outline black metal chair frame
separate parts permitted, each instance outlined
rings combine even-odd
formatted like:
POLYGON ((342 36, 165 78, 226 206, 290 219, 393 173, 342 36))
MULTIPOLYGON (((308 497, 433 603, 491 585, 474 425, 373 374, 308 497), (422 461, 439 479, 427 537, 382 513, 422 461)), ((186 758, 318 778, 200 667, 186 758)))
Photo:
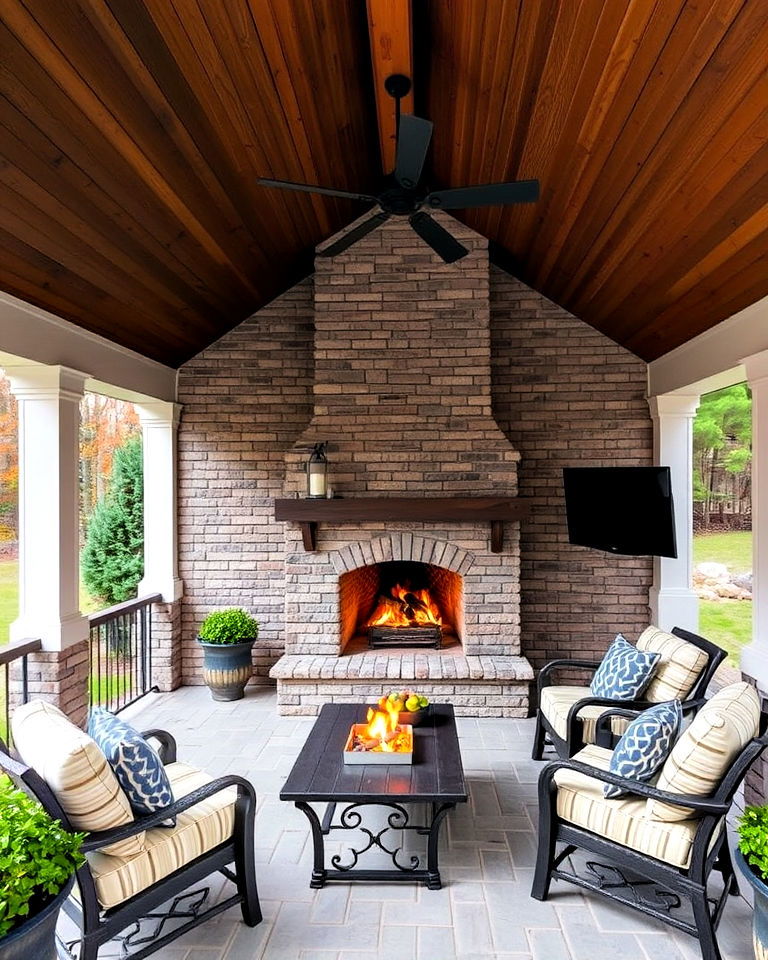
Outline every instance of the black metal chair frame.
MULTIPOLYGON (((539 808, 539 846, 531 896, 538 900, 547 900, 552 879, 561 879, 631 907, 697 937, 700 942, 703 960, 722 960, 716 940, 716 932, 728 895, 738 892, 724 821, 736 791, 751 765, 768 745, 768 713, 762 712, 759 736, 750 741, 731 766, 715 792, 707 798, 669 793, 646 783, 629 780, 578 761, 561 759, 550 763, 542 770, 538 786, 539 808), (700 816, 700 823, 693 842, 689 867, 679 868, 650 857, 563 820, 557 815, 557 786, 554 779, 558 770, 573 770, 606 783, 615 784, 637 797, 651 798, 692 809, 700 816), (578 849, 603 857, 608 863, 587 863, 587 876, 561 869, 561 864, 578 849), (713 868, 722 873, 724 889, 718 898, 708 897, 708 881, 713 868), (693 923, 670 914, 685 898, 691 902, 693 923), (657 884, 654 897, 638 893, 638 886, 646 887, 657 884), (618 889, 629 889, 632 899, 616 894, 618 889), (713 837, 720 823, 723 827, 714 841, 713 837), (557 844, 564 844, 560 852, 556 851, 557 844)), ((604 725, 612 715, 635 717, 637 712, 616 709, 600 718, 604 725)))
MULTIPOLYGON (((70 896, 63 909, 79 925, 81 933, 78 960, 97 960, 100 947, 130 926, 150 917, 161 921, 156 934, 147 945, 130 954, 130 960, 141 960, 165 946, 186 932, 236 904, 240 904, 244 924, 253 927, 262 921, 257 888, 254 857, 254 826, 256 798, 253 786, 241 776, 228 775, 214 780, 176 801, 168 808, 112 830, 87 834, 82 848, 84 852, 92 852, 161 824, 205 799, 233 786, 237 788, 234 829, 229 839, 117 906, 104 910, 98 900, 94 881, 87 862, 76 871, 76 878, 80 892, 80 900, 70 896), (219 872, 236 885, 237 892, 201 912, 196 907, 185 911, 173 910, 171 915, 154 912, 163 904, 179 895, 215 872, 219 872), (186 916, 186 922, 167 933, 161 934, 165 919, 186 916), (228 869, 233 862, 236 870, 228 869)), ((9 754, 5 745, 0 739, 0 770, 8 774, 17 786, 38 799, 50 816, 61 821, 66 830, 75 830, 47 784, 34 770, 9 754)), ((176 762, 176 744, 172 735, 165 731, 153 729, 142 734, 159 742, 159 753, 164 764, 176 762)), ((72 951, 60 942, 59 949, 73 958, 72 951)))
MULTIPOLYGON (((580 699, 570 707, 567 719, 567 735, 565 739, 559 736, 541 708, 541 693, 544 688, 552 685, 552 675, 559 670, 581 668, 597 669, 601 661, 575 659, 558 659, 547 664, 540 670, 537 680, 537 704, 536 724, 532 754, 533 760, 542 760, 545 746, 549 741, 560 758, 570 758, 584 746, 583 727, 579 714, 585 707, 596 705, 608 708, 615 707, 639 712, 656 704, 641 700, 619 702, 610 699, 591 696, 580 699)), ((704 694, 717 668, 726 656, 726 652, 716 644, 698 635, 676 626, 670 633, 705 651, 709 660, 682 705, 684 714, 694 712, 705 702, 704 694)))

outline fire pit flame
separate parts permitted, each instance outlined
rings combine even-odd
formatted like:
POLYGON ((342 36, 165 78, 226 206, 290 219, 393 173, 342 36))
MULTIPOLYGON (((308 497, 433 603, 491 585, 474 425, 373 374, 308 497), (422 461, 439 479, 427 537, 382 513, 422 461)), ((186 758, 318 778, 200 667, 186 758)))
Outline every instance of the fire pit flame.
POLYGON ((408 755, 408 763, 413 750, 413 738, 412 727, 398 724, 399 712, 387 704, 386 712, 369 708, 367 712, 367 724, 353 724, 345 749, 345 762, 351 760, 350 753, 358 757, 362 754, 375 755, 408 755))

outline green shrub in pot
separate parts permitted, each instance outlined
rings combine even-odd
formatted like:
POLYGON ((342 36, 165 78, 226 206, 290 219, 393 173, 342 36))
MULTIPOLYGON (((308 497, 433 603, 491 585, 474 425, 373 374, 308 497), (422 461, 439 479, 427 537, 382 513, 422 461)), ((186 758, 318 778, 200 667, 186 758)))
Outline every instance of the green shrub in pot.
POLYGON ((736 863, 753 889, 754 897, 753 932, 753 947, 756 960, 766 960, 768 956, 768 805, 747 807, 737 823, 738 845, 735 856, 736 863))
POLYGON ((204 651, 204 662, 203 677, 210 689, 214 700, 232 701, 241 698, 252 673, 251 651, 259 631, 259 622, 240 607, 210 612, 203 621, 198 632, 198 640, 204 651))
POLYGON ((0 775, 0 958, 35 957, 39 960, 55 957, 55 926, 59 908, 70 891, 75 870, 85 861, 79 850, 85 834, 67 832, 59 820, 53 820, 36 800, 14 786, 8 777, 0 775))

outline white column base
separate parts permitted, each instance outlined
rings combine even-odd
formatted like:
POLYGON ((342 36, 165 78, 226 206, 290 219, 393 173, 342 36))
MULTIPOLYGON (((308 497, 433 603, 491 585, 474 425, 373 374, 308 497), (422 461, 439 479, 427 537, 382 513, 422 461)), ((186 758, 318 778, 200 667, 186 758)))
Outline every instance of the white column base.
POLYGON ((167 603, 173 602, 182 598, 184 591, 183 579, 177 578, 170 578, 163 582, 153 578, 143 578, 138 585, 138 597, 158 593, 162 594, 162 602, 167 603))
POLYGON ((90 629, 88 617, 80 615, 74 615, 52 621, 44 622, 38 618, 20 617, 11 624, 9 630, 11 642, 40 638, 44 638, 45 649, 64 650, 88 637, 90 629))
POLYGON ((661 629, 669 632, 676 626, 698 634, 699 627, 699 598, 692 590, 684 588, 660 588, 654 585, 650 591, 650 602, 652 622, 661 629))
POLYGON ((743 673, 753 679, 761 692, 768 692, 768 646, 753 642, 741 649, 740 667, 743 673))

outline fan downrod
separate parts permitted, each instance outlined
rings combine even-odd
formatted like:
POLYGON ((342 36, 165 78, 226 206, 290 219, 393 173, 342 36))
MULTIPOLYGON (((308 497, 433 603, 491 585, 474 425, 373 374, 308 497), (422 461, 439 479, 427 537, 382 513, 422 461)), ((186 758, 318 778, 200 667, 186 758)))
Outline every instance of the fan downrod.
POLYGON ((384 82, 385 89, 390 96, 397 100, 401 99, 409 93, 412 85, 410 78, 402 74, 392 74, 387 77, 384 82))

